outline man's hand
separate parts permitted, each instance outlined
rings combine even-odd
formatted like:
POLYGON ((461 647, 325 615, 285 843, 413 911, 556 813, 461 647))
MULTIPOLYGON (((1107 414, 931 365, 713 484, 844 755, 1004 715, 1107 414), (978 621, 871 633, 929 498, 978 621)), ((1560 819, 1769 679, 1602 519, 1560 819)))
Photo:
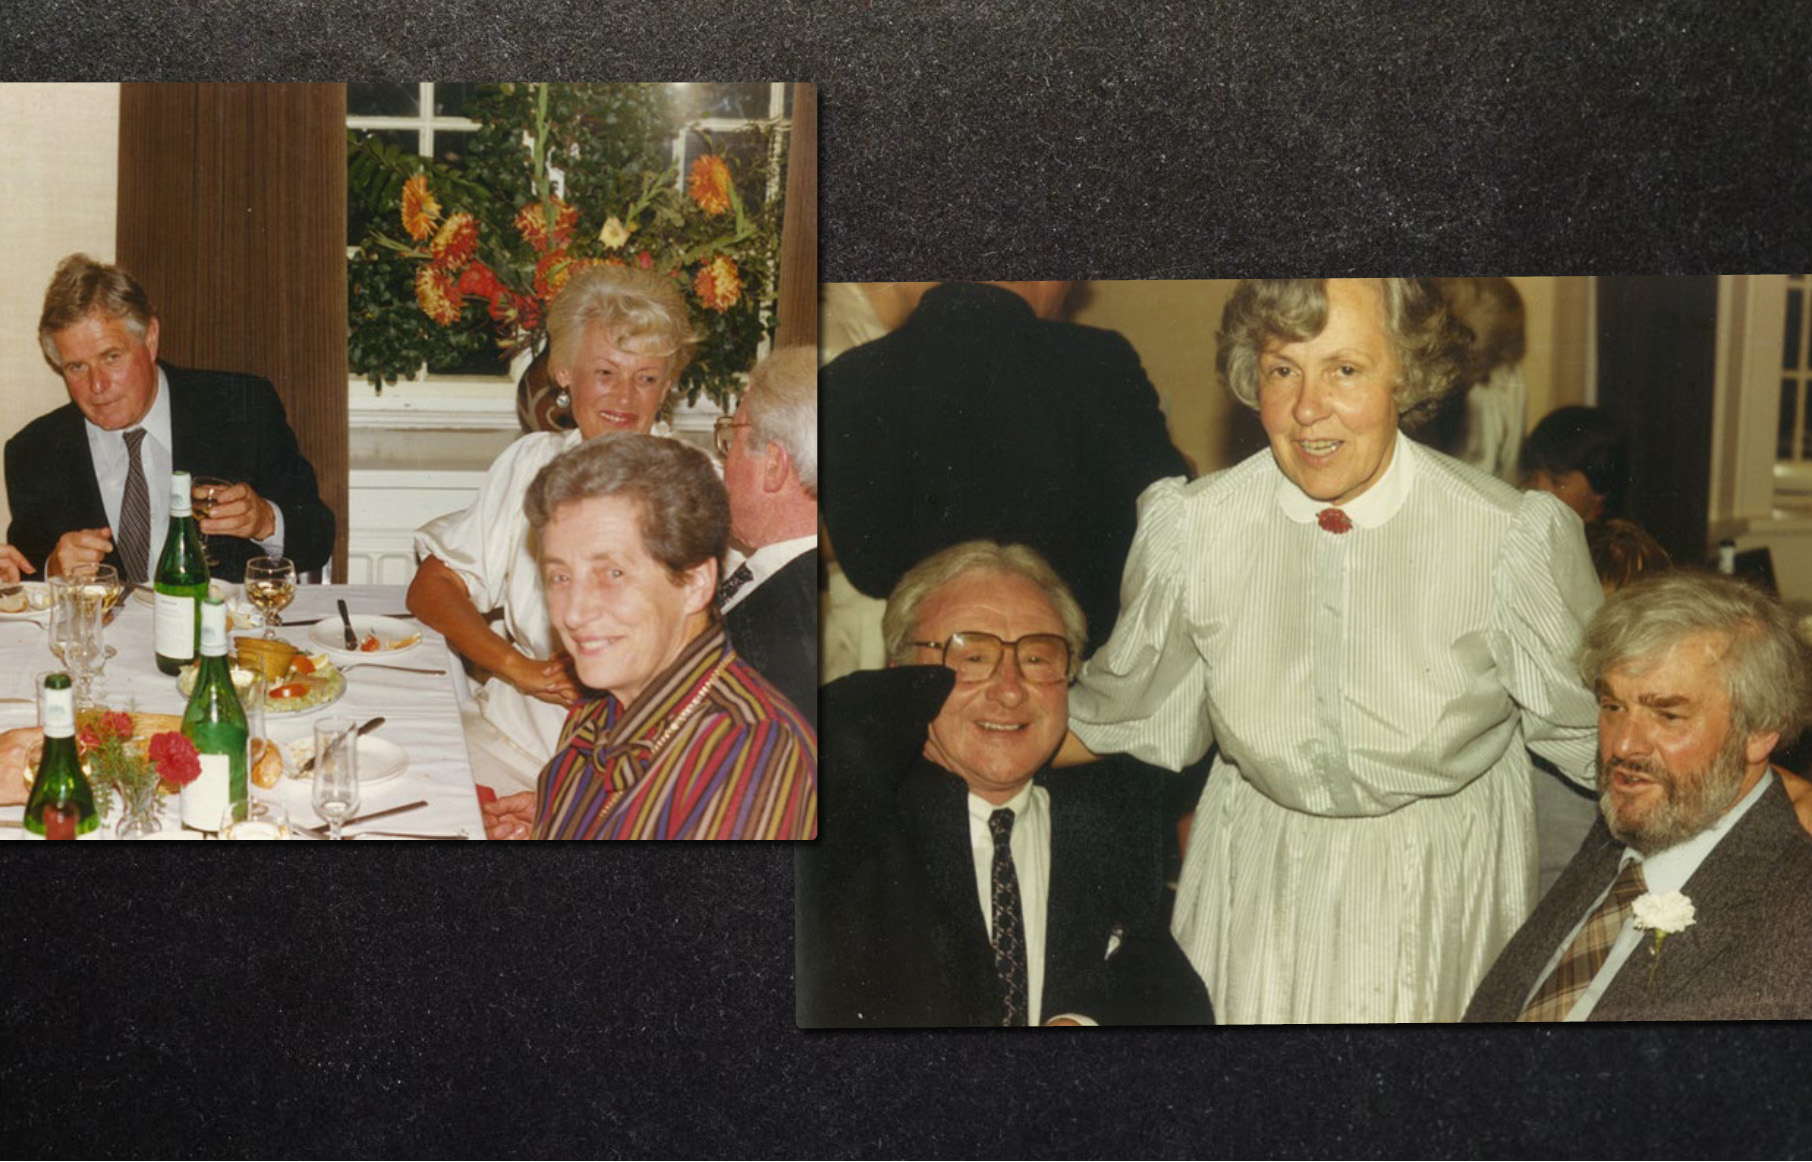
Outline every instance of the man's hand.
POLYGON ((249 484, 241 482, 215 491, 210 516, 199 522, 200 530, 208 536, 223 535, 258 541, 270 537, 275 531, 275 514, 270 504, 258 495, 249 484))
POLYGON ((525 791, 499 798, 481 807, 487 838, 493 840, 506 840, 527 839, 531 835, 534 819, 534 793, 525 791))
POLYGON ((514 655, 500 672, 501 676, 524 694, 558 706, 569 707, 582 700, 582 695, 570 665, 570 658, 563 653, 545 661, 529 657, 519 651, 513 651, 514 655))
POLYGON ((13 546, 6 544, 0 544, 0 581, 9 584, 17 582, 22 574, 36 572, 28 560, 13 546))
POLYGON ((47 576, 61 575, 80 565, 99 563, 113 549, 111 529, 104 527, 95 529, 77 530, 62 534, 47 562, 45 571, 47 576))
POLYGON ((35 763, 41 755, 43 742, 42 730, 38 728, 19 728, 0 734, 0 806, 24 804, 28 797, 28 789, 23 776, 28 763, 35 763))

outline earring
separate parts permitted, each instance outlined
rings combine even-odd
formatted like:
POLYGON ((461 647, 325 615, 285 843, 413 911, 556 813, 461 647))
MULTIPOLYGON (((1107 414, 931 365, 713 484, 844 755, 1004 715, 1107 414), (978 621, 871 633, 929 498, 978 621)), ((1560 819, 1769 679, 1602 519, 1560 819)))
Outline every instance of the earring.
POLYGON ((571 397, 569 392, 563 389, 554 396, 554 401, 556 408, 563 410, 569 408, 571 404, 571 397))

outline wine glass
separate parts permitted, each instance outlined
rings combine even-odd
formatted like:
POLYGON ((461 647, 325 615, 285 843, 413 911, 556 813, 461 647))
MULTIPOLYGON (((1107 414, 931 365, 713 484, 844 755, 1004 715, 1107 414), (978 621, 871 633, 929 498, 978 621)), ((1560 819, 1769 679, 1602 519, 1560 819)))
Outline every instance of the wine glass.
POLYGON ((267 557, 253 558, 247 562, 244 575, 244 591, 247 598, 261 613, 266 627, 264 636, 268 639, 277 639, 275 628, 281 624, 280 611, 287 607, 294 598, 296 587, 296 572, 293 562, 286 557, 267 557))
POLYGON ((320 719, 314 727, 315 761, 313 777, 312 801, 316 810, 329 825, 331 840, 342 839, 341 826, 359 808, 360 788, 357 771, 357 721, 346 716, 320 719))
MULTIPOLYGON (((216 493, 232 486, 231 482, 210 476, 191 476, 191 509, 198 522, 211 516, 216 493)), ((207 535, 198 531, 202 542, 204 560, 210 568, 217 567, 219 563, 212 552, 207 535)))
POLYGON ((229 804, 222 816, 218 833, 219 837, 226 840, 287 840, 290 835, 290 819, 287 811, 279 804, 257 799, 248 799, 243 802, 229 804))
MULTIPOLYGON (((69 575, 78 578, 84 586, 88 597, 98 597, 103 606, 103 626, 111 620, 112 613, 125 592, 117 568, 106 563, 94 562, 74 566, 68 571, 69 575)), ((108 645, 105 649, 105 658, 111 658, 118 654, 114 647, 108 645)))
POLYGON ((100 596, 80 577, 72 573, 52 578, 50 584, 52 598, 48 628, 50 649, 63 663, 75 681, 77 707, 92 704, 93 679, 104 666, 103 614, 104 606, 100 596))

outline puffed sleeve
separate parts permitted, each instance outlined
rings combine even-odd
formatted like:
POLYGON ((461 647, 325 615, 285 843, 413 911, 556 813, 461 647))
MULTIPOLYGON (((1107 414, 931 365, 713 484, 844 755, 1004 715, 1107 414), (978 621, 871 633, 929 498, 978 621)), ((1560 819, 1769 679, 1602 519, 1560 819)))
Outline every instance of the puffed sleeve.
POLYGON ((1188 625, 1190 571, 1185 568, 1187 531, 1181 478, 1155 481, 1139 498, 1137 531, 1128 556, 1121 591, 1121 611, 1110 640, 1086 663, 1069 701, 1070 727, 1096 754, 1127 753, 1149 763, 1175 771, 1200 758, 1214 740, 1207 710, 1206 667, 1188 625))
POLYGON ((1495 660, 1509 693, 1521 712, 1526 743, 1570 779, 1588 788, 1593 787, 1597 720, 1596 698, 1580 681, 1574 661, 1584 627, 1603 600, 1578 518, 1549 493, 1526 492, 1503 546, 1494 576, 1496 632, 1492 636, 1495 660))
POLYGON ((434 556, 463 579, 476 609, 487 612, 504 604, 511 568, 527 526, 523 506, 527 487, 540 467, 550 460, 560 439, 556 433, 535 433, 515 441, 493 463, 470 507, 438 518, 421 527, 414 536, 417 559, 434 556))

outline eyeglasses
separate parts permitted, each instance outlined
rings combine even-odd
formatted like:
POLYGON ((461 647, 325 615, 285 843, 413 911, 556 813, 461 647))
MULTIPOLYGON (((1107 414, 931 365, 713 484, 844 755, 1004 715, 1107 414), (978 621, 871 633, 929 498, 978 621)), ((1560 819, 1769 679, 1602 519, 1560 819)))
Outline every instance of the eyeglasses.
POLYGON ((1006 649, 1011 646, 1020 675, 1027 682, 1037 684, 1053 684, 1067 681, 1069 675, 1070 649, 1066 638, 1053 634, 1031 634, 1012 641, 1004 641, 994 634, 975 631, 960 631, 950 636, 945 642, 913 641, 910 645, 943 651, 943 663, 955 671, 959 682, 970 683, 987 681, 997 673, 1006 649))
POLYGON ((732 416, 720 416, 714 422, 714 443, 720 459, 727 459, 734 440, 734 429, 751 426, 750 421, 738 421, 732 416))

